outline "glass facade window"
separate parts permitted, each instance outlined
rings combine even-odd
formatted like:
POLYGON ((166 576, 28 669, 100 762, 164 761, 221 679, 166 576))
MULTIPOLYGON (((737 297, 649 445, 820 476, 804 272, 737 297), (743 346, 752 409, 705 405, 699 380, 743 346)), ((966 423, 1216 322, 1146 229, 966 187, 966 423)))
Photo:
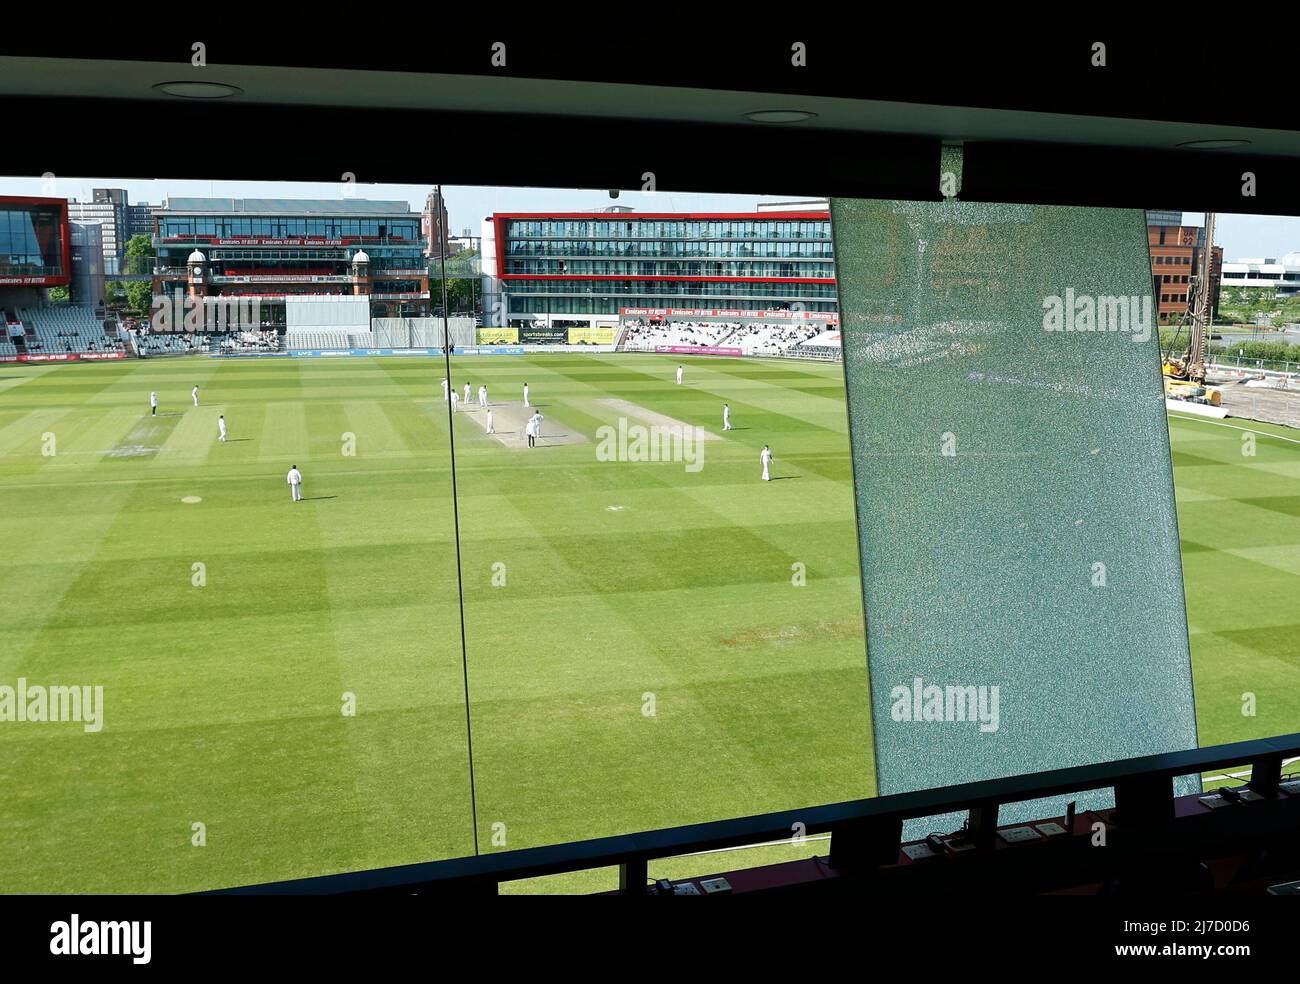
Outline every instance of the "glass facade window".
POLYGON ((58 277, 65 274, 61 235, 61 209, 53 205, 33 205, 29 206, 0 208, 0 272, 15 275, 58 277))
POLYGON ((228 238, 246 237, 269 238, 319 237, 326 238, 357 238, 416 244, 421 242, 420 219, 412 217, 371 218, 284 216, 164 216, 159 221, 159 235, 163 240, 181 237, 228 238))
POLYGON ((616 314, 619 307, 710 306, 773 308, 800 302, 807 310, 835 311, 835 270, 829 218, 787 214, 696 217, 596 216, 590 217, 502 217, 498 225, 503 234, 500 249, 508 311, 520 313, 616 314))

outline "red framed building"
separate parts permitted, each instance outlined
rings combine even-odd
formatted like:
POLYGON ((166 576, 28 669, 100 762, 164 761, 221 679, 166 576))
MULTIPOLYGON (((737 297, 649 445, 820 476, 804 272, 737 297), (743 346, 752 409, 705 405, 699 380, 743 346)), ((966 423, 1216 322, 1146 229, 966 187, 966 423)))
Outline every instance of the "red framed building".
POLYGON ((829 211, 770 211, 711 213, 636 212, 616 209, 590 212, 496 213, 485 220, 483 265, 485 318, 497 327, 521 327, 541 322, 554 327, 616 326, 620 308, 671 308, 777 310, 836 312, 837 300, 829 211))
POLYGON ((67 200, 60 198, 13 196, 0 196, 0 288, 20 287, 41 288, 68 285, 71 279, 71 245, 67 200))

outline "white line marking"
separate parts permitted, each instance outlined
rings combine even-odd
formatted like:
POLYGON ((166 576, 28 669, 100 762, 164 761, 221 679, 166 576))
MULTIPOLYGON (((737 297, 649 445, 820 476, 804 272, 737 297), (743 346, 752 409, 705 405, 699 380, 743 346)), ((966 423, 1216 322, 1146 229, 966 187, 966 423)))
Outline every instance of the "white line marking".
POLYGON ((1175 419, 1207 423, 1213 425, 1226 427, 1273 438, 1295 444, 1300 444, 1300 439, 1291 438, 1267 432, 1260 431, 1249 428, 1195 416, 1185 416, 1178 414, 1171 413, 1167 415, 1175 419))
MULTIPOLYGON (((1202 777, 1203 782, 1225 781, 1232 779, 1236 779, 1249 778, 1252 773, 1250 769, 1239 772, 1213 776, 1202 777)), ((1294 757, 1289 759, 1284 759, 1282 764, 1283 768, 1297 761, 1300 761, 1300 757, 1294 757)))

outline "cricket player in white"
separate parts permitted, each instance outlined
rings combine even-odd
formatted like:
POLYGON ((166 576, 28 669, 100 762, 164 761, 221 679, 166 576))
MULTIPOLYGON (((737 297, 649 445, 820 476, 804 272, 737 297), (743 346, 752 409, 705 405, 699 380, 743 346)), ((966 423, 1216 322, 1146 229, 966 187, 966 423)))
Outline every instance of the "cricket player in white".
POLYGON ((295 465, 291 467, 287 475, 287 481, 291 489, 292 497, 292 502, 302 501, 301 486, 303 478, 301 473, 295 465))
POLYGON ((773 456, 770 450, 769 446, 765 445, 760 455, 760 459, 762 466, 762 478, 765 482, 770 480, 769 466, 773 456))
POLYGON ((529 387, 526 381, 523 385, 523 407, 530 407, 529 398, 529 387))
POLYGON ((150 396, 151 415, 157 416, 156 414, 158 403, 158 399, 156 391, 151 391, 150 396))
POLYGON ((193 387, 192 392, 193 403, 195 407, 199 407, 199 388, 197 385, 193 387))
POLYGON ((679 386, 683 381, 683 366, 679 365, 676 371, 676 382, 679 386))
POLYGON ((448 379, 444 377, 441 381, 444 401, 448 401, 449 395, 449 383, 448 379))
POLYGON ((450 394, 451 411, 454 413, 457 409, 458 399, 457 393, 453 390, 450 394))
POLYGON ((486 433, 490 435, 495 433, 493 421, 493 413, 491 409, 488 409, 486 419, 486 433))
POLYGON ((471 402, 471 384, 467 381, 464 386, 464 393, 463 402, 467 405, 471 402))
POLYGON ((730 431, 732 428, 730 421, 730 410, 728 404, 724 404, 723 413, 723 427, 724 431, 730 431))
POLYGON ((227 438, 227 425, 223 415, 220 415, 218 420, 219 436, 220 442, 226 442, 227 438))
POLYGON ((483 408, 487 408, 487 390, 486 386, 481 384, 478 390, 479 407, 483 408))

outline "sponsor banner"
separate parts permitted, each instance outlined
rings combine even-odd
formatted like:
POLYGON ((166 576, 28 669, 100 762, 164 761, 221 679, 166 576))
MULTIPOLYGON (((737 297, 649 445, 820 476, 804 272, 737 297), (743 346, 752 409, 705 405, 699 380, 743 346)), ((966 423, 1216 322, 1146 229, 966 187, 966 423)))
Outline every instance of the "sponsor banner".
POLYGON ((740 348, 732 347, 660 346, 655 346, 655 352, 659 353, 716 355, 725 356, 742 356, 744 351, 740 348))
POLYGON ((568 329, 568 344, 612 345, 615 340, 617 329, 610 327, 579 327, 568 329))
POLYGON ((566 344, 568 337, 568 328, 562 328, 542 326, 538 327, 525 326, 518 329, 518 341, 522 344, 566 344))
POLYGON ((351 277, 344 275, 304 275, 294 274, 268 275, 214 275, 209 278, 213 283, 226 283, 230 284, 255 283, 351 283, 351 277))
POLYGON ((385 348, 317 350, 293 350, 288 353, 291 357, 301 358, 305 357, 312 358, 380 356, 443 356, 442 348, 424 348, 399 349, 385 348))
POLYGON ((496 328, 481 327, 476 329, 475 338, 477 345, 496 345, 517 344, 519 340, 519 329, 502 327, 496 328))
POLYGON ((0 363, 12 363, 18 361, 18 355, 0 355, 0 363))
POLYGON ((163 237, 162 242, 204 243, 223 246, 257 246, 264 245, 287 246, 342 246, 361 242, 361 237, 331 238, 271 238, 249 237, 222 238, 186 235, 163 237))
POLYGON ((521 346, 466 346, 456 348, 453 354, 460 355, 520 355, 525 354, 525 349, 521 346))
POLYGON ((89 352, 87 353, 80 353, 80 359, 92 361, 113 360, 120 360, 126 357, 124 353, 120 352, 89 352))
POLYGON ((70 276, 45 276, 27 275, 25 276, 18 276, 0 277, 0 285, 47 286, 67 285, 70 281, 70 276))
POLYGON ((619 308, 620 318, 715 318, 729 320, 785 322, 794 321, 818 321, 837 325, 839 321, 838 314, 830 312, 779 310, 709 309, 682 308, 619 308))

